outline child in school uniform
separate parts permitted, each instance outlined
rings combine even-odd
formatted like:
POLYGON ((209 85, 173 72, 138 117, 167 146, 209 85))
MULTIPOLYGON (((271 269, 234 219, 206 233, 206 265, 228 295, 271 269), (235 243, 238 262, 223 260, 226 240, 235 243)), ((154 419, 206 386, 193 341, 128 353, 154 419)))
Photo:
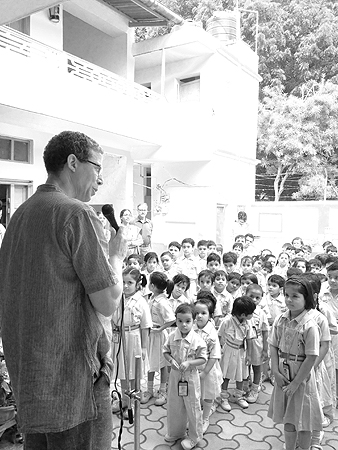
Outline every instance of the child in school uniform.
POLYGON ((142 393, 141 404, 148 403, 151 398, 154 397, 154 378, 155 372, 160 372, 160 389, 157 397, 155 401, 155 406, 160 406, 166 403, 167 395, 166 391, 167 373, 167 365, 162 352, 163 346, 167 336, 167 328, 171 326, 175 320, 175 316, 168 301, 168 298, 164 292, 168 286, 168 279, 163 273, 154 271, 150 276, 149 287, 152 295, 148 301, 150 309, 153 326, 150 331, 148 348, 149 366, 147 386, 147 391, 142 393))
POLYGON ((258 283, 262 288, 265 295, 267 292, 267 278, 271 275, 272 271, 272 264, 269 262, 264 261, 264 259, 263 259, 261 268, 256 274, 258 281, 258 283))
MULTIPOLYGON (((182 274, 178 274, 173 277, 173 279, 168 281, 167 293, 168 297, 168 302, 174 314, 178 306, 185 303, 191 304, 191 300, 187 298, 186 293, 189 289, 190 285, 190 280, 186 275, 182 274)), ((176 329, 176 325, 175 323, 167 329, 168 334, 176 329)))
POLYGON ((240 279, 241 281, 241 275, 237 272, 232 272, 227 276, 228 282, 226 288, 227 292, 231 294, 233 298, 234 299, 240 296, 241 289, 240 288, 241 284, 240 279))
POLYGON ((259 306, 263 296, 263 289, 257 284, 252 284, 247 287, 246 294, 249 297, 254 301, 256 307, 253 313, 253 316, 250 320, 250 325, 255 332, 255 336, 251 341, 251 364, 253 372, 253 382, 245 398, 248 403, 254 403, 258 400, 263 364, 268 358, 268 341, 267 343, 269 325, 267 317, 264 311, 259 306))
POLYGON ((197 288, 197 284, 196 284, 198 276, 199 270, 199 265, 197 260, 194 255, 195 241, 191 238, 184 238, 182 244, 183 256, 178 260, 178 264, 179 264, 183 274, 187 275, 190 280, 190 287, 188 295, 191 297, 196 294, 197 288))
POLYGON ((163 268, 163 272, 167 277, 168 279, 172 279, 176 274, 180 273, 180 270, 176 264, 175 266, 173 259, 172 254, 168 251, 162 253, 160 257, 162 266, 163 268))
POLYGON ((295 276, 286 281, 284 289, 287 311, 279 316, 274 322, 269 340, 271 357, 271 368, 275 381, 268 412, 268 416, 276 423, 284 423, 285 450, 294 450, 298 438, 298 448, 302 450, 310 450, 311 440, 311 434, 313 430, 321 431, 323 418, 313 367, 319 354, 319 344, 320 340, 319 327, 312 317, 311 310, 315 308, 315 301, 310 283, 302 276, 295 276))
POLYGON ((240 282, 241 283, 240 294, 238 293, 239 297, 240 296, 246 295, 246 291, 248 286, 252 284, 258 284, 258 280, 256 275, 252 273, 243 273, 245 274, 241 275, 240 282))
MULTIPOLYGON (((311 285, 316 303, 316 309, 311 310, 313 314, 313 318, 319 326, 320 338, 319 356, 317 358, 314 367, 318 391, 322 409, 324 416, 322 425, 324 429, 334 420, 335 400, 335 379, 332 380, 334 373, 332 373, 332 359, 334 359, 331 343, 331 330, 337 333, 338 329, 336 320, 330 313, 328 306, 325 303, 319 302, 318 296, 321 287, 321 283, 318 275, 308 272, 303 275, 311 285)), ((310 444, 320 446, 323 432, 314 430, 312 433, 312 440, 310 444)))
POLYGON ((228 386, 230 379, 236 381, 236 389, 230 401, 237 403, 242 408, 247 408, 248 404, 244 397, 243 382, 248 376, 248 364, 250 364, 250 341, 255 336, 254 332, 248 322, 251 319, 256 306, 252 299, 246 296, 236 298, 234 302, 231 315, 226 316, 221 325, 218 334, 222 350, 222 354, 220 362, 223 378, 223 382, 221 388, 221 405, 222 409, 229 412, 231 408, 229 401, 230 396, 228 392, 228 386), (248 345, 248 351, 245 350, 248 345))
POLYGON ((214 273, 221 268, 221 258, 219 254, 212 252, 207 257, 207 269, 214 273))
POLYGON ((244 256, 241 260, 240 270, 242 274, 252 273, 253 269, 253 261, 251 257, 249 256, 244 256))
MULTIPOLYGON (((208 269, 206 269, 199 272, 197 282, 197 287, 198 291, 203 290, 208 290, 210 291, 214 282, 215 276, 213 272, 208 269)), ((196 297, 195 295, 194 300, 196 297)))
POLYGON ((144 257, 144 265, 142 271, 142 273, 144 273, 146 277, 148 282, 146 286, 143 290, 143 295, 147 297, 146 298, 150 296, 151 295, 151 291, 149 287, 149 285, 150 275, 154 272, 158 270, 159 270, 159 260, 158 255, 154 252, 148 252, 144 257))
POLYGON ((207 247, 208 241, 204 240, 200 240, 197 244, 198 256, 198 260, 199 272, 206 269, 207 267, 207 247))
POLYGON ((208 255, 212 253, 216 253, 216 247, 217 247, 215 242, 211 240, 208 240, 207 243, 207 253, 208 255))
MULTIPOLYGON (((132 267, 124 269, 123 275, 124 309, 123 320, 126 342, 126 351, 128 370, 128 377, 131 382, 130 389, 135 389, 135 356, 142 356, 142 377, 148 370, 149 366, 147 357, 148 337, 152 324, 151 316, 148 304, 146 300, 141 293, 141 289, 147 282, 145 275, 140 273, 140 271, 132 267)), ((121 330, 121 312, 120 307, 114 314, 111 321, 113 334, 112 353, 115 362, 118 353, 118 361, 113 368, 117 373, 117 377, 121 380, 122 400, 122 407, 125 417, 127 405, 127 398, 124 391, 128 388, 126 381, 126 371, 124 366, 123 349, 117 350, 120 348, 121 330)), ((118 412, 120 408, 119 400, 115 400, 112 405, 112 412, 118 412)))
MULTIPOLYGON (((268 323, 270 327, 271 327, 276 317, 285 312, 287 308, 286 308, 283 290, 285 283, 285 279, 279 275, 273 274, 268 277, 267 286, 267 291, 262 300, 260 306, 266 314, 268 319, 268 323)), ((269 371, 269 357, 263 366, 263 370, 262 381, 270 380, 269 371)))
POLYGON ((206 291, 199 291, 195 305, 196 319, 194 328, 197 334, 205 341, 207 348, 207 359, 206 363, 199 367, 201 386, 201 394, 203 409, 203 433, 205 433, 209 425, 209 419, 214 401, 220 395, 221 389, 220 387, 223 380, 219 362, 221 355, 221 351, 217 332, 211 320, 215 309, 216 298, 210 292, 206 291))
POLYGON ((280 253, 278 257, 276 266, 274 268, 273 273, 282 276, 285 280, 287 277, 287 271, 290 265, 290 258, 288 254, 289 253, 283 252, 281 253, 280 253))
POLYGON ((224 253, 222 257, 223 265, 225 271, 228 276, 230 273, 235 271, 237 263, 237 258, 238 260, 236 253, 232 252, 226 252, 228 253, 224 253))
POLYGON ((195 317, 194 306, 187 304, 183 304, 177 307, 175 314, 176 318, 177 329, 169 335, 164 345, 163 350, 164 357, 171 366, 171 370, 169 376, 168 393, 167 416, 167 433, 164 440, 171 443, 183 438, 181 445, 184 450, 189 450, 194 448, 203 437, 203 424, 200 400, 200 376, 197 368, 207 361, 207 349, 204 341, 193 329, 193 325, 195 317), (187 421, 190 434, 186 437, 187 421))
POLYGON ((134 268, 140 271, 141 271, 142 265, 142 258, 140 255, 136 254, 132 254, 128 256, 126 260, 126 266, 134 268))
POLYGON ((190 280, 186 275, 182 274, 178 274, 173 277, 173 280, 169 280, 167 290, 168 297, 168 301, 172 309, 174 314, 176 309, 180 304, 186 303, 190 303, 190 299, 187 298, 185 294, 189 289, 190 285, 190 280))
MULTIPOLYGON (((320 295, 321 302, 326 303, 333 314, 338 323, 338 262, 335 262, 327 268, 328 286, 320 295)), ((336 397, 338 393, 338 335, 334 333, 331 337, 332 346, 334 354, 335 367, 336 377, 336 397)), ((338 399, 335 400, 338 406, 338 399)))
POLYGON ((240 266, 241 260, 244 255, 243 254, 244 248, 243 244, 239 242, 235 242, 232 247, 232 252, 236 254, 237 258, 237 263, 234 269, 236 272, 240 272, 240 266))
POLYGON ((181 245, 180 243, 176 241, 173 241, 169 243, 168 248, 169 251, 172 255, 174 263, 177 263, 180 257, 181 245))
POLYGON ((286 311, 285 299, 284 298, 283 290, 285 283, 285 279, 279 275, 274 274, 269 276, 267 284, 267 291, 268 291, 262 299, 261 306, 267 315, 269 324, 271 326, 277 316, 286 311))
POLYGON ((214 273, 215 277, 213 285, 211 291, 215 297, 217 302, 213 315, 215 322, 216 329, 218 328, 222 320, 227 314, 231 314, 232 307, 234 299, 231 293, 227 291, 227 284, 228 284, 226 272, 223 270, 219 270, 214 273))

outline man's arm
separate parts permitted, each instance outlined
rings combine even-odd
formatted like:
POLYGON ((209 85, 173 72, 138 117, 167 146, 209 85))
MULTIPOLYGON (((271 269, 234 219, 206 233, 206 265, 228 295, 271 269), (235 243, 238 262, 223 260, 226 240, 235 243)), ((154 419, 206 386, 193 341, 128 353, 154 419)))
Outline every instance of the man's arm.
POLYGON ((127 249, 127 243, 125 227, 120 227, 118 233, 114 237, 112 231, 112 237, 109 243, 110 263, 113 271, 117 278, 116 284, 99 291, 89 294, 90 300, 95 310, 107 317, 113 314, 119 306, 123 288, 122 271, 123 261, 126 255, 127 249))

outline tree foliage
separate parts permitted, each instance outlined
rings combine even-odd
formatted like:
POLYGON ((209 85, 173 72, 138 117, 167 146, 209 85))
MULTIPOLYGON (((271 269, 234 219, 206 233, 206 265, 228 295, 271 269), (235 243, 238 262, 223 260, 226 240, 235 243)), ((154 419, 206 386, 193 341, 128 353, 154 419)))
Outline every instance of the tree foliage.
POLYGON ((274 200, 279 200, 288 179, 291 175, 302 174, 300 181, 301 188, 298 194, 292 197, 296 199, 305 198, 322 198, 325 191, 328 199, 337 193, 335 181, 338 175, 337 165, 338 159, 338 131, 336 126, 338 119, 338 85, 328 82, 319 85, 311 91, 311 95, 300 97, 293 95, 287 95, 275 89, 266 88, 264 98, 260 104, 257 149, 257 155, 261 162, 261 166, 265 168, 266 174, 274 176, 274 200), (324 190, 319 195, 320 187, 319 180, 324 178, 327 182, 328 189, 324 190))

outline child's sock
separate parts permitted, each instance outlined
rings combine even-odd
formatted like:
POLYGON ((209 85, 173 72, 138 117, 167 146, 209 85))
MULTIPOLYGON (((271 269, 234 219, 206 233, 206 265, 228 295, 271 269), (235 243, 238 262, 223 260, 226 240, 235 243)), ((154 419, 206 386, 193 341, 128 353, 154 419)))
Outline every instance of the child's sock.
POLYGON ((167 384, 165 383, 160 383, 160 389, 159 391, 163 393, 167 393, 166 392, 167 388, 166 390, 167 384))
POLYGON ((213 402, 211 401, 209 401, 203 400, 203 420, 207 420, 208 419, 210 415, 213 402))
POLYGON ((284 430, 285 444, 286 449, 289 450, 294 450, 295 448, 297 437, 297 432, 295 431, 288 431, 284 430))
POLYGON ((318 445, 318 447, 321 443, 321 442, 324 432, 319 431, 315 430, 312 431, 311 440, 311 445, 318 445))
POLYGON ((152 381, 148 381, 147 384, 147 391, 151 393, 152 395, 154 392, 154 382, 152 381))
POLYGON ((247 393, 250 391, 250 381, 251 380, 247 379, 243 381, 243 390, 246 394, 247 393))

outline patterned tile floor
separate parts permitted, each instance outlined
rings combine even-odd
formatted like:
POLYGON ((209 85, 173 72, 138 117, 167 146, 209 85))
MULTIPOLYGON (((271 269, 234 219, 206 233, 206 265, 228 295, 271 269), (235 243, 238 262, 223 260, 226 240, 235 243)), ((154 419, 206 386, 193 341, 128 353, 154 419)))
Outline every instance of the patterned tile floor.
MULTIPOLYGON (((210 425, 202 440, 196 448, 219 450, 233 450, 237 449, 256 450, 282 450, 284 441, 283 434, 283 427, 275 424, 266 416, 272 388, 271 383, 265 382, 262 387, 257 403, 249 405, 248 409, 243 410, 233 403, 231 413, 224 412, 219 406, 210 419, 210 425)), ((166 406, 156 407, 153 399, 146 405, 141 405, 141 427, 140 450, 182 450, 179 440, 173 444, 169 444, 164 441, 164 436, 166 432, 166 406)), ((338 450, 338 410, 336 410, 336 417, 332 424, 326 429, 322 445, 323 450, 338 450)), ((128 421, 124 421, 124 425, 121 443, 122 450, 134 450, 133 426, 129 425, 128 421)), ((112 444, 112 449, 118 449, 117 436, 119 429, 119 421, 114 414, 114 438, 112 444)))
MULTIPOLYGON (((282 426, 276 425, 266 416, 272 387, 269 383, 264 383, 257 403, 251 405, 245 411, 232 404, 233 409, 230 413, 226 413, 219 406, 210 419, 210 426, 204 436, 203 441, 198 444, 198 448, 218 450, 250 450, 283 450, 283 439, 282 426)), ((169 445, 163 440, 166 432, 166 406, 156 407, 152 399, 149 404, 141 406, 141 425, 140 450, 183 450, 179 441, 169 445)), ((338 450, 338 409, 334 422, 326 429, 322 445, 323 450, 338 450)), ((121 450, 134 450, 134 430, 133 425, 129 425, 128 421, 124 421, 121 443, 121 450)), ((0 450, 22 450, 24 446, 10 443, 5 432, 0 441, 0 450)), ((118 449, 118 441, 119 421, 116 415, 113 415, 114 433, 112 444, 112 449, 118 449)))

